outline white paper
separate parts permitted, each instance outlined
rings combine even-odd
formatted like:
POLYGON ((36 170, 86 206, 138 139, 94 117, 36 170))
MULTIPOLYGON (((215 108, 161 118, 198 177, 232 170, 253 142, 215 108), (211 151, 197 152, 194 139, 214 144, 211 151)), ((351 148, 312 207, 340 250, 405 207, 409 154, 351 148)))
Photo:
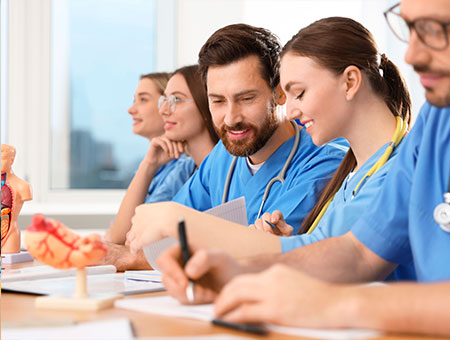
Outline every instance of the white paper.
MULTIPOLYGON (((38 266, 33 266, 17 269, 6 269, 2 271, 1 276, 2 284, 8 282, 23 280, 31 280, 53 278, 62 277, 75 276, 76 272, 76 268, 66 269, 59 269, 46 265, 42 265, 38 266)), ((99 266, 91 266, 85 267, 87 275, 106 274, 114 273, 117 271, 115 266, 111 265, 101 265, 99 266)))
MULTIPOLYGON (((214 320, 213 305, 209 304, 192 306, 188 305, 183 305, 173 298, 168 296, 162 296, 160 297, 115 300, 115 306, 117 307, 147 313, 160 314, 168 316, 180 317, 208 321, 214 320)), ((326 330, 322 329, 314 329, 291 327, 285 327, 270 324, 266 325, 269 330, 274 332, 298 336, 322 339, 338 340, 345 339, 369 339, 381 336, 380 332, 371 330, 357 329, 330 329, 326 330)))
MULTIPOLYGON (((104 274, 92 275, 87 277, 87 290, 89 295, 112 294, 134 294, 151 292, 164 290, 163 284, 154 282, 130 280, 126 279, 123 273, 116 273, 114 274, 104 274)), ((76 281, 76 277, 65 277, 61 278, 55 278, 27 281, 21 281, 2 283, 2 290, 11 291, 23 292, 36 294, 51 295, 72 296, 75 291, 76 281)))
MULTIPOLYGON (((241 197, 204 211, 205 213, 236 223, 247 226, 248 224, 245 201, 245 197, 241 197)), ((160 269, 157 265, 157 258, 167 249, 179 241, 174 238, 168 237, 145 246, 143 249, 144 254, 147 261, 153 269, 160 270, 160 269)))
POLYGON ((248 226, 247 214, 246 209, 245 197, 240 197, 233 200, 204 211, 206 213, 210 215, 222 218, 231 222, 237 223, 246 226, 248 226))
POLYGON ((8 328, 2 327, 1 336, 3 340, 15 340, 19 339, 34 340, 40 340, 44 339, 49 340, 57 340, 64 339, 77 340, 81 339, 86 340, 123 340, 134 339, 132 329, 129 320, 124 318, 119 319, 112 319, 105 321, 86 322, 67 326, 51 327, 14 328, 8 328))

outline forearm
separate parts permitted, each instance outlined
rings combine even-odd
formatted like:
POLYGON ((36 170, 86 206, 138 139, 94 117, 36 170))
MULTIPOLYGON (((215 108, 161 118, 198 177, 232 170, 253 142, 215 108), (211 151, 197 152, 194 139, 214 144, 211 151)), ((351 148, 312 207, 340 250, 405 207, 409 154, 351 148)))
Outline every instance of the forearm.
POLYGON ((353 304, 356 308, 349 308, 350 314, 345 309, 338 312, 338 317, 349 320, 347 326, 357 328, 363 328, 376 329, 391 332, 443 335, 450 335, 450 326, 448 314, 448 307, 450 303, 450 282, 443 283, 424 284, 412 283, 399 283, 383 286, 361 286, 353 288, 346 293, 344 298, 348 299, 347 303, 353 304))
POLYGON ((272 234, 251 230, 247 227, 210 215, 201 212, 173 202, 160 203, 162 209, 167 209, 166 215, 167 221, 166 226, 162 232, 164 237, 168 236, 178 238, 177 230, 178 220, 181 216, 184 218, 187 230, 190 247, 194 250, 204 248, 216 248, 224 251, 236 258, 259 255, 260 254, 272 254, 279 253, 281 249, 279 237, 272 234))
POLYGON ((135 212, 136 207, 144 202, 147 194, 149 186, 159 168, 155 165, 142 162, 141 163, 127 190, 125 195, 122 201, 114 223, 110 231, 110 241, 117 244, 124 244, 126 239, 126 234, 131 227, 131 220, 135 212))
POLYGON ((243 260, 242 263, 248 272, 255 272, 263 270, 277 263, 281 263, 302 271, 310 275, 327 281, 347 283, 352 282, 365 282, 382 280, 395 268, 395 264, 390 263, 377 256, 358 241, 350 232, 342 236, 330 238, 295 249, 287 253, 261 256, 243 260))

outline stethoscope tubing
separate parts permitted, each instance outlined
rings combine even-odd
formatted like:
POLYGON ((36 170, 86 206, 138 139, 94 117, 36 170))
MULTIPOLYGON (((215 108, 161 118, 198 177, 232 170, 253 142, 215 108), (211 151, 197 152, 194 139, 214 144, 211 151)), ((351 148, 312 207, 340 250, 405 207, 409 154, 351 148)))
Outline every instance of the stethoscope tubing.
MULTIPOLYGON (((266 201, 269 195, 272 185, 278 181, 282 184, 284 184, 286 172, 294 156, 297 151, 300 144, 300 129, 295 122, 291 121, 291 123, 294 127, 295 131, 295 136, 294 143, 290 152, 282 168, 279 173, 268 182, 265 189, 260 207, 258 212, 257 219, 259 219, 263 208, 266 201)), ((224 191, 222 199, 222 203, 226 202, 228 198, 229 189, 231 181, 232 176, 235 168, 238 156, 235 156, 232 161, 230 165, 224 187, 224 191)))

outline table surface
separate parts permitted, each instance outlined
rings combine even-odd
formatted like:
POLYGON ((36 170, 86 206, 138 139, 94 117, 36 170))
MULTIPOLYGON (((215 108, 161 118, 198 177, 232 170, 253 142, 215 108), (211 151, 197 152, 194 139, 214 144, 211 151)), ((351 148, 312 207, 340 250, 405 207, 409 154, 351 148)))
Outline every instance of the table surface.
MULTIPOLYGON (((184 336, 216 334, 228 334, 237 336, 270 339, 305 339, 307 338, 297 337, 274 333, 264 336, 257 336, 234 330, 213 325, 209 322, 179 318, 170 317, 154 314, 150 314, 115 308, 111 308, 95 312, 77 311, 69 311, 36 309, 34 305, 35 295, 4 292, 1 293, 1 321, 3 327, 22 325, 26 326, 37 325, 59 326, 76 322, 80 322, 111 319, 116 318, 127 318, 131 321, 136 337, 171 336, 184 336)), ((435 339, 432 337, 409 336, 403 335, 392 335, 386 334, 379 338, 386 340, 416 340, 435 339)), ((126 299, 165 295, 164 291, 155 293, 137 294, 124 297, 126 299)), ((13 269, 33 265, 32 261, 21 264, 15 264, 11 265, 3 264, 2 267, 9 269, 13 269)))

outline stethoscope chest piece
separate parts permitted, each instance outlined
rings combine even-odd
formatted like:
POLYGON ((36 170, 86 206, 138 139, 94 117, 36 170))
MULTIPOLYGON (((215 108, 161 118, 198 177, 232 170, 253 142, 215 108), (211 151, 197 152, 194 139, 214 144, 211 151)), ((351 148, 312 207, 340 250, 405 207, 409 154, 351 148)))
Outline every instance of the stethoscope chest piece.
POLYGON ((439 224, 442 229, 443 230, 449 233, 450 233, 450 193, 448 192, 444 194, 444 203, 439 203, 434 210, 434 216, 435 222, 439 224))

